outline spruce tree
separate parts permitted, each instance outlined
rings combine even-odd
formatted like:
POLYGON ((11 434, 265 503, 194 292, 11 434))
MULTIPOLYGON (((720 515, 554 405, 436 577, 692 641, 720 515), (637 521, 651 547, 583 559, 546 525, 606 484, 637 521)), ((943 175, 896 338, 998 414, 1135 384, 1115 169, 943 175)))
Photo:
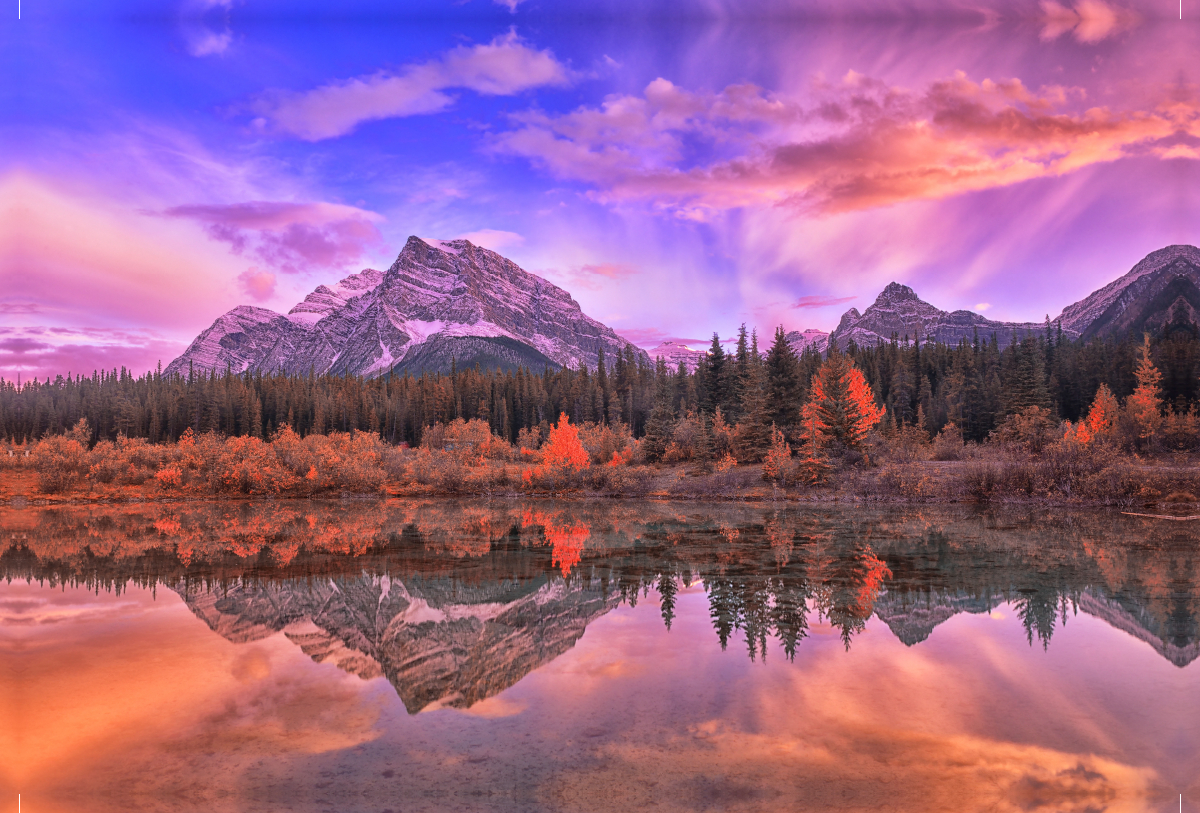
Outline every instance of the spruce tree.
POLYGON ((704 366, 704 380, 705 388, 704 395, 703 410, 710 414, 714 413, 719 406, 724 409, 726 405, 729 374, 726 369, 727 365, 726 356, 722 348, 718 334, 714 331, 708 356, 701 362, 704 366))
POLYGON ((798 360, 793 349, 787 341, 781 325, 776 329, 774 339, 766 361, 766 379, 768 419, 786 433, 788 427, 798 423, 802 394, 798 360))
POLYGON ((764 365, 751 363, 749 367, 741 405, 741 419, 738 423, 737 435, 738 439, 737 460, 748 463, 756 463, 761 461, 771 445, 771 424, 768 412, 764 365))
POLYGON ((665 363, 661 357, 657 361, 655 403, 645 427, 645 435, 642 441, 642 449, 646 460, 653 463, 661 460, 670 441, 674 427, 675 417, 670 404, 669 378, 667 374, 665 363))

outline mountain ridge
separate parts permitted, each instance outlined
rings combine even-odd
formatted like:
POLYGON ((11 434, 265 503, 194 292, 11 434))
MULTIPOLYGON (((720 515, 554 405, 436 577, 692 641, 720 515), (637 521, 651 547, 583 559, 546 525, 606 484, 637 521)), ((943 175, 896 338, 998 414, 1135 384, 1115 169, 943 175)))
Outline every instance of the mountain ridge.
POLYGON ((577 366, 585 364, 594 369, 602 352, 611 359, 619 351, 649 361, 647 354, 598 321, 586 316, 570 294, 496 253, 463 240, 426 240, 412 235, 387 271, 366 269, 331 286, 320 285, 285 315, 263 308, 240 306, 219 317, 165 370, 169 374, 186 374, 189 369, 331 374, 377 376, 392 372, 447 372, 454 363, 467 368, 477 363, 501 369, 577 366))

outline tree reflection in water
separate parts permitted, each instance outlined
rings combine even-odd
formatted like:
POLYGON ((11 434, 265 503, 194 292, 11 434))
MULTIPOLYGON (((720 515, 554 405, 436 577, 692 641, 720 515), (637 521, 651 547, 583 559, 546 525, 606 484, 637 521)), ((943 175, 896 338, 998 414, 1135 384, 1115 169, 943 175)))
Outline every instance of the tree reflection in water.
POLYGON ((959 612, 986 612, 1009 601, 1023 622, 1029 642, 1048 647, 1057 627, 1081 609, 1141 638, 1178 666, 1200 656, 1195 607, 1200 591, 1194 538, 1185 531, 1141 518, 1071 512, 980 513, 969 509, 846 511, 718 505, 552 502, 504 504, 432 501, 215 504, 209 503, 0 511, 0 577, 70 585, 120 592, 126 584, 174 589, 215 630, 224 635, 259 636, 282 630, 315 659, 330 659, 359 675, 387 674, 412 712, 434 700, 467 704, 490 695, 572 646, 589 623, 617 605, 656 595, 666 630, 672 628, 680 587, 703 585, 717 642, 723 649, 741 637, 751 660, 765 659, 773 639, 788 660, 800 653, 814 617, 830 624, 848 648, 874 614, 907 646, 926 639, 936 626, 959 612), (417 676, 405 666, 418 651, 446 662, 417 676), (478 665, 481 658, 507 663, 502 676, 478 665))

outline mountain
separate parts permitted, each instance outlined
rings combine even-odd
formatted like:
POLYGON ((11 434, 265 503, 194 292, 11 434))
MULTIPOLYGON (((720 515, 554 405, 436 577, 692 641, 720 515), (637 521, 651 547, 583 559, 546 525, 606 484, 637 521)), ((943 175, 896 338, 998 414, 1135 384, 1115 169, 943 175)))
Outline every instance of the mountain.
POLYGON ((371 268, 345 278, 333 287, 319 286, 286 315, 262 308, 240 306, 217 318, 165 372, 185 375, 191 369, 304 373, 375 376, 389 372, 449 372, 453 360, 460 367, 554 369, 585 364, 594 369, 601 351, 610 359, 630 349, 646 362, 649 357, 603 324, 585 315, 568 293, 496 253, 463 240, 424 240, 412 236, 386 273, 371 268))
POLYGON ((1173 320, 1192 322, 1200 321, 1200 249, 1190 245, 1172 245, 1151 253, 1138 263, 1125 275, 1064 309, 1060 317, 1065 332, 1069 330, 1086 338, 1158 330, 1173 320))
MULTIPOLYGON (((1066 308, 1052 321, 1066 337, 1087 339, 1159 331, 1173 323, 1189 327, 1200 320, 1200 248, 1189 245, 1171 245, 1148 254, 1126 274, 1066 308)), ((968 310, 945 312, 920 299, 910 287, 893 282, 883 289, 874 303, 862 313, 853 308, 846 312, 829 338, 843 348, 852 340, 860 345, 873 345, 881 341, 890 341, 892 334, 956 344, 963 339, 971 340, 976 332, 983 339, 995 333, 1004 347, 1015 338, 1044 333, 1045 324, 992 321, 968 310)))
MULTIPOLYGON (((989 320, 976 313, 964 310, 945 312, 920 299, 910 287, 893 282, 884 288, 873 304, 861 313, 853 307, 843 315, 839 324, 829 336, 829 342, 843 349, 852 341, 862 347, 890 341, 893 335, 954 345, 963 340, 972 341, 976 333, 983 340, 995 333, 1003 347, 1013 342, 1014 337, 1023 338, 1028 335, 1044 334, 1045 324, 1000 322, 989 320)), ((1063 334, 1073 338, 1080 334, 1064 325, 1063 334)))
POLYGON ((807 349, 814 349, 818 352, 824 352, 828 346, 829 333, 814 328, 810 328, 803 331, 791 331, 785 334, 785 339, 797 355, 802 355, 807 349))
POLYGON ((681 361, 689 372, 694 372, 702 359, 708 354, 706 349, 696 349, 683 343, 672 341, 664 341, 650 351, 649 355, 651 359, 663 358, 669 369, 675 370, 681 361))
POLYGON ((282 583, 242 581, 222 588, 179 588, 187 607, 213 630, 235 644, 259 640, 280 631, 314 661, 333 664, 364 679, 386 676, 411 714, 431 706, 466 708, 511 686, 533 670, 573 648, 589 624, 619 604, 620 594, 600 580, 548 581, 543 577, 519 583, 507 579, 466 584, 447 578, 397 578, 366 576, 282 583))

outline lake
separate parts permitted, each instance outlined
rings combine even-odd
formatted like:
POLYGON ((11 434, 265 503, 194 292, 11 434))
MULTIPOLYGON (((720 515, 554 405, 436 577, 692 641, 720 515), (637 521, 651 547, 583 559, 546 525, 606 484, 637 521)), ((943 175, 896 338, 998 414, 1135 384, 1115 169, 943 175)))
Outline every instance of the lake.
POLYGON ((1193 524, 1094 512, 1036 509, 807 507, 739 504, 428 500, 169 504, 0 509, 0 755, 0 808, 35 813, 122 811, 949 811, 1167 811, 1200 807, 1200 558, 1193 524))

